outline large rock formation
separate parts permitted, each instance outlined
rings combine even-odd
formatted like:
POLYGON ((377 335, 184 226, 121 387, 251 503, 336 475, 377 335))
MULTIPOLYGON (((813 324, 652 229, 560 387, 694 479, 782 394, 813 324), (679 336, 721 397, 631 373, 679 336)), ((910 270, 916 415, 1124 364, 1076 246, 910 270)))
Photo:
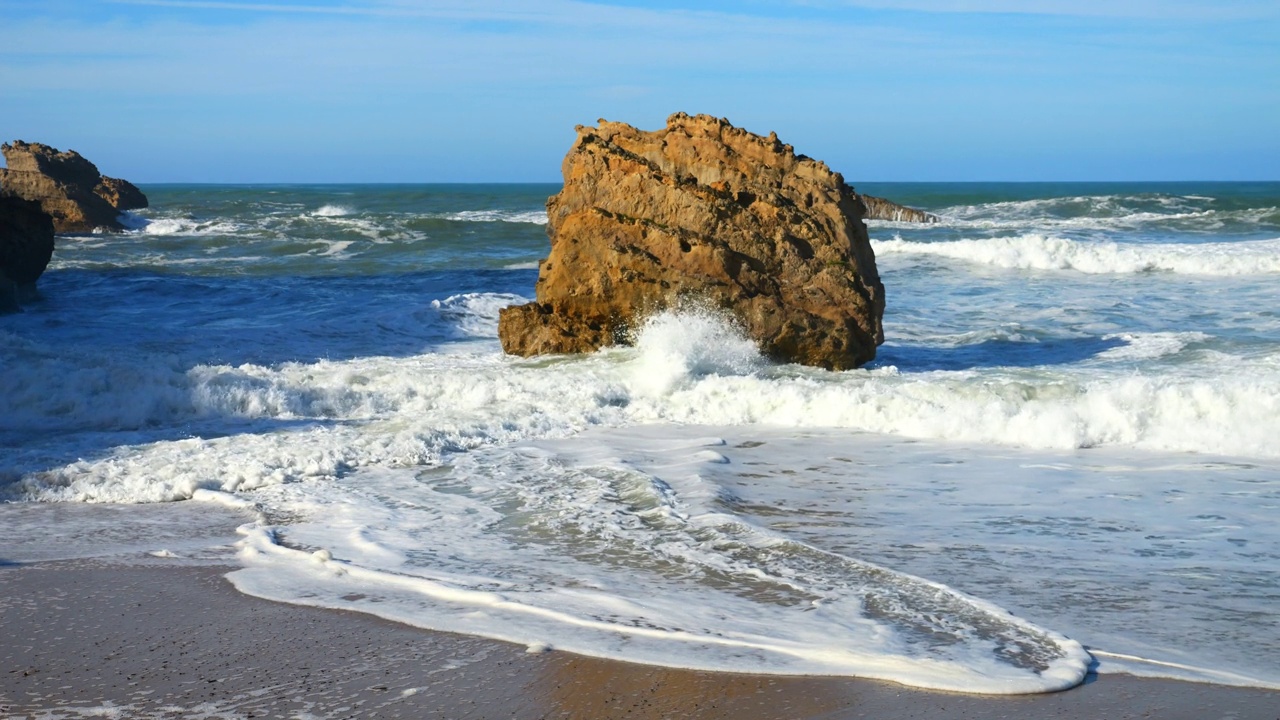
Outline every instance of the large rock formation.
POLYGON ((862 216, 865 210, 855 191, 823 163, 797 154, 773 134, 763 138, 710 116, 676 113, 659 131, 645 132, 625 124, 601 121, 598 127, 577 127, 578 138, 563 162, 564 188, 547 202, 551 253, 540 265, 535 302, 502 310, 498 332, 506 352, 522 355, 586 352, 615 343, 625 343, 644 316, 690 300, 728 310, 770 358, 843 370, 871 361, 881 341, 884 294, 862 216))
POLYGON ((860 196, 866 209, 865 219, 917 223, 940 223, 940 218, 933 214, 917 209, 904 206, 882 198, 873 197, 864 194, 860 196))
POLYGON ((0 313, 18 309, 19 302, 33 296, 36 281, 44 271, 50 261, 54 247, 54 226, 51 216, 42 210, 39 203, 12 197, 0 197, 0 313))
POLYGON ((74 151, 61 152, 44 144, 17 141, 0 146, 8 168, 0 170, 0 196, 16 197, 39 202, 44 211, 52 215, 56 232, 91 232, 97 229, 124 230, 118 219, 122 211, 148 207, 148 201, 138 188, 124 180, 102 176, 95 165, 74 151))

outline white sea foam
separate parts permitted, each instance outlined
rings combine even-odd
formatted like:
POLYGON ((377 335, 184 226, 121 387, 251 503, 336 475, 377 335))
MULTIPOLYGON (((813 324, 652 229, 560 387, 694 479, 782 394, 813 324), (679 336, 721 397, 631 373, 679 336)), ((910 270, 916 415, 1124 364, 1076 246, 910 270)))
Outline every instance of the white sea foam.
MULTIPOLYGON (((29 431, 69 430, 102 431, 138 430, 195 420, 224 418, 289 420, 340 417, 353 411, 370 418, 379 415, 378 402, 362 411, 358 407, 372 397, 357 401, 341 386, 366 387, 365 371, 384 377, 400 372, 410 373, 418 361, 438 366, 445 373, 450 362, 467 362, 432 356, 404 359, 372 358, 333 363, 286 363, 278 366, 185 364, 183 358, 165 353, 84 351, 71 352, 0 330, 0 362, 7 380, 0 388, 0 430, 29 431), (341 376, 329 389, 307 387, 312 370, 323 376, 334 370, 341 376)), ((505 306, 527 302, 525 297, 500 293, 472 293, 431 302, 424 311, 405 318, 405 329, 449 339, 493 340, 497 333, 498 312, 505 306)), ((501 361, 495 355, 476 361, 487 367, 501 361)), ((391 392, 415 393, 409 386, 391 392)))
MULTIPOLYGON (((1221 226, 1230 216, 1225 217, 1215 211, 1179 213, 1137 212, 1115 217, 1102 217, 1088 216, 1059 218, 1043 217, 1030 220, 1003 217, 981 218, 944 217, 944 224, 961 229, 990 230, 1024 229, 1030 226, 1041 230, 1054 232, 1075 231, 1110 231, 1139 229, 1146 225, 1176 223, 1192 225, 1205 229, 1221 226)), ((883 226, 905 229, 911 227, 902 223, 894 223, 883 226)))
MULTIPOLYGON (((397 222, 390 222, 360 217, 351 217, 345 212, 339 213, 334 209, 325 214, 316 213, 306 219, 320 218, 327 226, 336 226, 345 230, 357 233, 376 243, 381 243, 414 238, 415 235, 404 231, 397 222)), ((295 238, 285 238, 291 240, 295 238)))
POLYGON ((509 222, 516 223, 547 224, 547 218, 546 211, 541 209, 530 211, 490 210, 464 211, 442 215, 444 219, 467 222, 509 222))
MULTIPOLYGON (((1277 207, 1227 209, 1216 207, 1214 198, 1194 195, 1147 195, 1143 196, 1103 195, 1048 198, 995 202, 937 208, 933 211, 942 218, 942 225, 962 229, 987 230, 1027 230, 1032 228, 1045 233, 1079 231, 1132 231, 1155 227, 1176 227, 1198 232, 1210 232, 1227 226, 1274 225, 1280 218, 1277 207)), ((906 223, 870 221, 872 227, 909 230, 920 226, 906 223)))
POLYGON ((1112 336, 1106 336, 1103 340, 1116 339, 1124 341, 1123 345, 1103 351, 1097 358, 1108 360, 1147 360, 1179 354, 1190 344, 1207 342, 1212 339, 1209 335, 1199 332, 1170 332, 1166 333, 1128 333, 1112 336))
POLYGON ((1272 274, 1280 273, 1280 239, 1223 243, 1126 245, 1105 241, 1081 241, 1032 233, 1013 237, 934 242, 909 241, 899 237, 872 242, 877 256, 940 257, 1010 269, 1069 270, 1093 274, 1116 274, 1160 271, 1181 274, 1220 276, 1272 274))
MULTIPOLYGON (((1254 360, 1229 370, 1219 363, 1177 375, 1149 376, 1131 371, 1013 369, 974 383, 974 372, 900 373, 893 369, 836 373, 765 366, 734 330, 703 315, 669 314, 654 321, 640 337, 640 346, 573 360, 512 360, 487 349, 479 353, 239 366, 198 365, 186 370, 165 361, 64 361, 59 373, 24 372, 6 393, 5 426, 29 430, 40 427, 139 428, 189 419, 217 423, 233 436, 147 442, 115 448, 108 456, 48 468, 41 457, 17 458, 9 472, 22 480, 9 491, 31 498, 133 502, 183 499, 199 489, 234 491, 313 478, 335 478, 362 466, 408 466, 438 462, 455 452, 540 437, 565 437, 586 427, 665 423, 834 427, 911 437, 1058 449, 1113 446, 1268 457, 1280 457, 1280 380, 1273 365, 1254 360)), ((439 311, 473 316, 457 325, 464 334, 490 332, 503 299, 462 295, 440 303, 439 311)))
MULTIPOLYGON (((198 257, 175 257, 161 253, 150 252, 133 255, 128 262, 129 267, 213 268, 235 266, 251 266, 261 261, 259 256, 253 255, 226 255, 215 257, 208 256, 198 257)), ((119 267, 120 263, 85 256, 70 257, 65 253, 60 256, 56 255, 50 262, 49 269, 64 269, 77 268, 98 269, 119 267)))
POLYGON ((352 212, 351 208, 339 205, 325 204, 310 214, 315 217, 324 217, 329 218, 350 215, 352 212))
POLYGON ((499 312, 507 306, 526 303, 530 300, 515 294, 491 293, 469 293, 460 295, 454 295, 442 300, 432 300, 431 305, 454 330, 459 337, 483 338, 492 338, 497 335, 499 312))
POLYGON ((314 254, 320 257, 345 257, 349 256, 348 250, 353 246, 353 241, 346 240, 340 241, 333 241, 321 244, 323 249, 314 254))
POLYGON ((211 220, 199 220, 191 218, 177 217, 160 217, 143 219, 130 225, 130 231, 155 236, 184 235, 195 236, 218 235, 228 235, 233 234, 243 229, 241 225, 231 222, 211 220))
POLYGON ((1238 630, 1204 607, 1255 618, 1280 600, 1280 581, 1266 564, 1280 552, 1280 533, 1268 519, 1280 497, 1280 465, 1191 455, 1170 456, 1119 449, 1055 452, 912 441, 833 430, 794 431, 772 427, 680 428, 651 427, 593 431, 567 441, 539 442, 539 447, 568 448, 598 464, 618 457, 648 473, 665 462, 652 451, 717 432, 729 442, 713 448, 730 462, 704 465, 702 473, 715 489, 712 501, 721 512, 746 522, 766 524, 793 539, 830 548, 854 549, 862 558, 975 593, 1097 648, 1105 649, 1098 672, 1130 672, 1140 665, 1144 674, 1280 688, 1280 671, 1271 660, 1280 649, 1280 628, 1251 625, 1243 644, 1230 639, 1238 630), (1118 663, 1116 652, 1140 657, 1118 663))
POLYGON ((634 361, 633 386, 642 392, 654 395, 666 395, 675 388, 709 375, 740 375, 749 374, 764 364, 757 347, 728 317, 707 308, 679 313, 661 313, 649 319, 636 333, 637 356, 634 361))
POLYGON ((1000 222, 1053 221, 1058 220, 1068 222, 1076 220, 1123 223, 1134 218, 1160 219, 1176 216, 1193 216, 1214 212, 1213 199, 1200 196, 1158 195, 1094 195, 1090 196, 1073 196, 990 202, 970 205, 959 205, 941 209, 941 213, 948 219, 964 221, 979 221, 990 220, 1000 222))
POLYGON ((801 543, 724 513, 719 504, 725 489, 702 475, 706 467, 723 462, 721 439, 691 437, 646 444, 620 457, 595 442, 490 450, 462 458, 452 473, 414 479, 412 470, 359 473, 358 492, 297 486, 266 488, 256 497, 300 520, 284 528, 246 527, 242 555, 248 567, 230 576, 241 591, 279 600, 358 610, 425 627, 465 632, 543 648, 680 667, 777 673, 857 675, 955 691, 994 693, 1039 692, 1079 683, 1090 660, 1078 643, 1013 616, 990 603, 929 582, 801 543), (393 505, 362 500, 370 494, 396 496, 393 505))

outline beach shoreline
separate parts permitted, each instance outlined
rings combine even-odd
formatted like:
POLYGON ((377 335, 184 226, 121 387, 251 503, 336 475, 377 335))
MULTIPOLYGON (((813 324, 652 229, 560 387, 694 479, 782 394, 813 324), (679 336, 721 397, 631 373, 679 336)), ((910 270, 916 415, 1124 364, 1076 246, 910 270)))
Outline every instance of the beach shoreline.
POLYGON ((116 717, 145 718, 353 717, 528 718, 661 717, 732 718, 980 718, 1232 718, 1236 720, 1280 719, 1280 692, 1108 674, 1065 692, 1024 696, 962 695, 924 691, 889 683, 856 679, 708 673, 588 658, 555 651, 533 654, 518 645, 415 628, 359 613, 282 604, 239 594, 224 576, 236 566, 224 564, 166 564, 162 559, 122 562, 113 559, 12 563, 0 566, 0 666, 0 713, 9 718, 116 717))

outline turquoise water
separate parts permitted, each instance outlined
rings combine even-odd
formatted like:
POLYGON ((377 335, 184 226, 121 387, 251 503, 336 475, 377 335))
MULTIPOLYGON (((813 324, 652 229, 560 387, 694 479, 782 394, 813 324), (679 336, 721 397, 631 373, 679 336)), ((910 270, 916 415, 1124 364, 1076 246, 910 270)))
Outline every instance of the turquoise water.
MULTIPOLYGON (((1067 687, 1095 668, 1276 688, 1280 633, 1271 621, 1280 594, 1280 294, 1280 183, 888 184, 859 185, 860 190, 940 214, 939 225, 869 223, 887 298, 884 345, 868 368, 841 373, 767 363, 724 319, 697 313, 657 315, 639 334, 637 345, 582 357, 519 359, 502 356, 495 332, 499 309, 532 298, 537 262, 547 253, 544 204, 556 185, 147 186, 151 208, 129 217, 126 234, 61 236, 37 303, 0 320, 0 497, 11 502, 222 502, 252 511, 233 580, 248 594, 377 613, 412 624, 649 663, 744 671, 859 675, 969 692, 1029 692, 1067 687)), ((7 537, 39 537, 38 518, 25 513, 7 537)))
POLYGON ((143 211, 137 223, 147 223, 141 232, 118 237, 101 245, 79 241, 97 251, 79 258, 61 258, 82 267, 104 268, 118 266, 197 275, 247 274, 251 275, 292 274, 368 275, 436 269, 501 268, 516 262, 533 262, 545 251, 545 236, 535 226, 546 221, 542 203, 559 188, 553 185, 215 186, 175 185, 144 188, 159 213, 143 211))

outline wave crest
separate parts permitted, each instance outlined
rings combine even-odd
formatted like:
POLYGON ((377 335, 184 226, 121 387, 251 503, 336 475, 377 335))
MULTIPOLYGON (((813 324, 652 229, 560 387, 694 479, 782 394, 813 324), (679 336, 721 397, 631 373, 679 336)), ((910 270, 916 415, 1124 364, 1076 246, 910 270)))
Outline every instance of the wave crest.
POLYGON ((908 241, 897 236, 889 240, 872 241, 877 256, 939 257, 1011 269, 1044 270, 1071 270, 1092 274, 1123 274, 1161 271, 1182 274, 1222 276, 1280 274, 1280 239, 1223 243, 1124 245, 1113 242, 1090 242, 1031 233, 1013 237, 931 242, 908 241))

